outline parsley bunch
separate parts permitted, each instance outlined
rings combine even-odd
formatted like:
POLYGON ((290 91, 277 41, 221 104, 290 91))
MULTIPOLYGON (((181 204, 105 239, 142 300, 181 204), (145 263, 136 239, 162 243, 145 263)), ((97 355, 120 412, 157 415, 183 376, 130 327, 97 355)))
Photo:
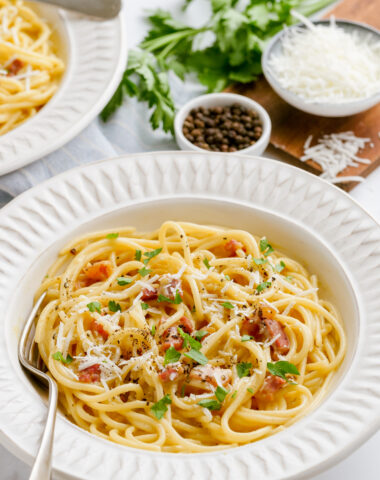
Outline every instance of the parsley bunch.
MULTIPOLYGON (((183 79, 187 73, 194 72, 201 84, 206 86, 209 92, 218 92, 235 82, 246 83, 256 80, 262 72, 261 63, 261 55, 267 41, 285 26, 295 22, 290 12, 294 7, 304 15, 309 15, 329 4, 333 0, 251 0, 244 2, 237 0, 210 0, 212 15, 201 28, 194 28, 173 18, 170 12, 160 9, 149 14, 148 18, 151 28, 140 46, 141 50, 130 50, 128 65, 120 84, 110 101, 101 114, 102 120, 107 120, 110 116, 122 103, 125 94, 147 102, 152 109, 151 123, 154 130, 160 126, 167 132, 173 132, 173 123, 175 111, 166 72, 171 71, 183 79), (213 40, 202 48, 198 46, 200 38, 206 31, 213 40)), ((193 0, 184 0, 185 9, 193 0)))

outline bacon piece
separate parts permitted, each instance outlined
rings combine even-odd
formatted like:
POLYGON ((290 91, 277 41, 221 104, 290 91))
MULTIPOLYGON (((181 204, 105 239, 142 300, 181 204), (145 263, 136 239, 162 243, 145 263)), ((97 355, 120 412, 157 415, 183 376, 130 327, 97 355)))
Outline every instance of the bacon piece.
POLYGON ((181 280, 176 278, 170 278, 164 277, 160 282, 160 284, 159 293, 173 300, 174 300, 177 292, 177 290, 182 297, 183 292, 182 289, 181 280))
POLYGON ((24 64, 22 61, 16 58, 9 64, 7 68, 8 72, 7 76, 13 76, 17 75, 19 71, 23 68, 24 64))
POLYGON ((243 334, 247 334, 253 337, 255 341, 262 341, 262 323, 259 318, 258 319, 255 315, 253 318, 245 318, 242 323, 241 332, 243 334))
POLYGON ((167 367, 159 373, 159 378, 164 382, 174 381, 179 375, 180 372, 176 369, 171 367, 167 367))
POLYGON ((190 377, 191 379, 209 383, 216 387, 220 383, 224 386, 230 382, 232 374, 230 369, 225 369, 218 367, 213 367, 210 365, 206 365, 204 366, 198 366, 192 369, 190 373, 190 377))
POLYGON ((92 332, 97 332, 102 336, 104 340, 107 340, 109 336, 109 333, 104 329, 103 325, 93 320, 90 325, 90 330, 94 331, 92 332))
POLYGON ((182 329, 185 333, 190 334, 194 331, 194 327, 192 321, 186 317, 184 315, 180 320, 178 326, 182 328, 182 329))
POLYGON ((85 268, 84 272, 87 278, 87 286, 100 281, 105 281, 110 276, 112 272, 112 268, 109 262, 101 261, 102 262, 97 262, 90 266, 85 268))
POLYGON ((79 377, 79 381, 85 383, 90 383, 99 382, 100 380, 100 364, 95 364, 89 367, 88 367, 80 372, 78 376, 79 377))
POLYGON ((225 249, 229 255, 230 256, 236 256, 236 254, 237 250, 242 249, 245 251, 245 249, 244 245, 240 242, 234 239, 230 239, 224 246, 225 249))
POLYGON ((286 355, 289 352, 290 344, 289 340, 282 326, 277 320, 265 318, 264 323, 267 329, 269 335, 271 339, 278 337, 273 344, 274 347, 277 352, 282 355, 286 355))
POLYGON ((164 341, 162 345, 162 349, 165 351, 172 346, 177 350, 181 349, 183 345, 183 340, 181 336, 179 334, 176 326, 173 326, 169 328, 164 332, 163 337, 164 341))
POLYGON ((120 394, 120 398, 124 404, 125 403, 128 401, 129 392, 125 392, 127 393, 122 393, 120 394))
POLYGON ((265 401, 269 402, 274 400, 275 394, 277 392, 282 388, 286 381, 280 377, 273 375, 268 375, 265 379, 263 385, 260 390, 255 396, 257 400, 261 401, 265 401))
POLYGON ((146 301, 152 300, 156 300, 158 295, 157 289, 152 289, 144 288, 142 291, 142 295, 141 300, 146 301))

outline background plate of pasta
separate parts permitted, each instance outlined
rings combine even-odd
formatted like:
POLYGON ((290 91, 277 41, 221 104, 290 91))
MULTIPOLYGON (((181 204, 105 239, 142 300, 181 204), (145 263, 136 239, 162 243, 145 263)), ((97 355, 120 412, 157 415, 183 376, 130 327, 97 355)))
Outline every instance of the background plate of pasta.
POLYGON ((24 375, 17 362, 17 340, 25 317, 35 298, 43 291, 48 292, 36 323, 36 340, 47 368, 59 385, 60 401, 54 449, 54 467, 58 478, 123 479, 127 474, 144 479, 163 479, 172 471, 176 477, 207 479, 238 478, 279 479, 299 478, 322 470, 346 455, 379 427, 380 371, 379 333, 380 227, 346 194, 306 172, 266 159, 179 152, 164 153, 125 156, 67 172, 21 195, 0 212, 1 264, 8 267, 0 271, 2 319, 0 358, 0 422, 2 442, 26 461, 31 461, 44 422, 44 393, 24 375))
POLYGON ((72 13, 62 11, 49 5, 30 3, 19 0, 0 0, 0 174, 4 174, 36 160, 58 148, 71 139, 90 123, 108 101, 121 77, 127 54, 125 30, 121 16, 109 21, 101 22, 72 13))

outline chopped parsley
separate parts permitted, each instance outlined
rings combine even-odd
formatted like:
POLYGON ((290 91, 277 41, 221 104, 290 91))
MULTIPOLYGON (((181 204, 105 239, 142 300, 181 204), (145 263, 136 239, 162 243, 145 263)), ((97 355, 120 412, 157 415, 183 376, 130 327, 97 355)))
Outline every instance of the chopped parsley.
POLYGON ((229 392, 229 391, 224 388, 220 386, 218 386, 215 391, 215 395, 219 402, 222 403, 229 392))
POLYGON ((244 342, 248 341, 253 339, 253 337, 249 335, 245 335, 241 336, 241 341, 244 342))
POLYGON ((260 251, 264 253, 264 256, 267 256, 274 251, 273 247, 269 244, 267 239, 265 237, 260 240, 260 251))
POLYGON ((162 419, 168 409, 167 405, 171 404, 173 402, 170 398, 170 394, 166 394, 163 398, 152 405, 150 409, 155 416, 158 420, 162 419))
POLYGON ((171 346, 166 350, 164 360, 164 365, 177 362, 180 358, 181 357, 181 353, 176 350, 173 346, 171 346))
POLYGON ((144 265, 144 267, 138 270, 138 273, 143 277, 144 277, 152 272, 152 270, 151 269, 147 269, 144 265))
POLYGON ((154 336, 155 336, 156 330, 156 325, 154 324, 151 329, 151 335, 154 336))
POLYGON ((209 263, 209 261, 206 257, 205 259, 204 257, 203 262, 207 268, 208 269, 212 268, 211 267, 209 263))
POLYGON ((283 379, 287 381, 289 383, 293 383, 294 385, 294 382, 289 381, 287 377, 286 378, 286 374, 289 374, 300 375, 300 373, 295 365, 289 362, 285 361, 278 361, 274 363, 267 363, 267 368, 269 372, 273 375, 278 376, 283 379))
POLYGON ((283 261, 279 261, 281 262, 275 266, 275 270, 278 272, 281 272, 285 267, 285 263, 283 261))
POLYGON ((198 350, 196 350, 192 348, 189 352, 184 353, 185 356, 193 360, 199 364, 202 365, 206 365, 208 362, 208 360, 203 353, 198 350))
POLYGON ((199 330, 195 332, 194 331, 194 335, 196 339, 200 341, 205 336, 209 334, 209 332, 204 330, 199 330))
POLYGON ((119 234, 120 233, 109 233, 111 234, 107 234, 106 237, 108 239, 114 239, 118 238, 119 234))
POLYGON ((221 304, 224 308, 229 309, 234 309, 234 305, 229 302, 224 302, 221 304))
POLYGON ((202 407, 206 408, 211 411, 214 410, 220 410, 221 406, 221 403, 216 400, 207 399, 203 399, 197 404, 200 405, 202 407))
POLYGON ((114 312, 121 311, 121 307, 120 304, 119 304, 112 300, 113 301, 109 301, 108 306, 109 310, 112 312, 114 312))
POLYGON ((117 280, 118 285, 123 286, 131 283, 132 281, 132 279, 125 277, 118 277, 117 280))
POLYGON ((242 377, 250 376, 250 371, 252 367, 252 363, 248 362, 243 362, 236 365, 237 375, 238 373, 239 378, 244 378, 242 377))
POLYGON ((252 394, 254 393, 254 390, 251 388, 247 388, 247 391, 252 394))
POLYGON ((236 389, 231 396, 232 400, 233 399, 236 397, 237 393, 236 389))
POLYGON ((63 352, 58 351, 52 355, 53 359, 60 361, 64 364, 66 365, 71 363, 73 360, 73 358, 68 354, 66 358, 65 359, 62 353, 63 352))
POLYGON ((185 395, 185 391, 186 387, 185 383, 183 383, 181 389, 181 397, 183 398, 185 395))
POLYGON ((229 275, 225 275, 226 280, 230 281, 231 279, 229 275))
POLYGON ((259 258, 253 258, 253 260, 256 265, 260 265, 268 263, 268 260, 267 259, 259 258))
POLYGON ((149 304, 145 302, 141 302, 141 306, 142 310, 146 310, 149 309, 149 304))
POLYGON ((92 311, 92 313, 96 311, 99 313, 101 312, 101 304, 97 301, 93 302, 90 303, 86 305, 91 313, 92 311))
POLYGON ((270 287, 271 286, 271 282, 269 281, 263 281, 265 282, 261 282, 256 288, 256 291, 259 293, 263 291, 265 289, 270 287))
MULTIPOLYGON (((152 251, 146 252, 145 251, 144 256, 148 258, 146 258, 144 259, 144 263, 146 266, 150 259, 158 255, 162 250, 162 248, 159 248, 152 251)), ((141 256, 140 257, 141 259, 141 256)))
POLYGON ((182 299, 180 295, 178 289, 174 298, 175 299, 171 299, 161 294, 158 295, 158 302, 166 302, 174 304, 178 304, 182 303, 182 299))
POLYGON ((135 253, 135 260, 140 261, 141 259, 142 254, 141 250, 136 250, 135 253))
POLYGON ((190 346, 192 348, 199 351, 201 348, 201 343, 189 335, 190 334, 185 333, 181 327, 177 327, 178 332, 183 339, 184 341, 184 347, 190 346))

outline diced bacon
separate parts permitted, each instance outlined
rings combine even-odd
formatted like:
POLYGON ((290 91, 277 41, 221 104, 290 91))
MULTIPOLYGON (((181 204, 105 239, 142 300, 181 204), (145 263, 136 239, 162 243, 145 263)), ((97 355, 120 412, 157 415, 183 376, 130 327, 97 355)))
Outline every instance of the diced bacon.
POLYGON ((242 249, 245 251, 245 249, 244 245, 240 242, 234 239, 230 239, 224 246, 225 249, 229 255, 230 256, 236 256, 236 254, 237 250, 242 249))
POLYGON ((87 278, 87 285, 91 285, 93 283, 101 281, 105 281, 110 276, 112 272, 112 268, 110 262, 100 261, 102 262, 97 262, 90 266, 85 268, 84 272, 87 278))
POLYGON ((253 337, 255 341, 261 341, 262 339, 262 323, 258 318, 254 317, 255 318, 245 318, 242 323, 241 332, 243 334, 247 334, 253 337))
POLYGON ((89 367, 88 367, 80 372, 78 376, 80 382, 87 383, 92 383, 100 381, 100 364, 95 364, 89 367))
POLYGON ((180 319, 178 327, 181 327, 184 332, 190 334, 194 331, 194 327, 192 321, 186 317, 184 316, 180 319))
POLYGON ((202 382, 206 382, 211 384, 216 387, 219 384, 226 385, 230 382, 232 374, 230 369, 225 369, 218 367, 213 367, 210 365, 203 366, 198 366, 192 369, 190 373, 190 378, 195 380, 199 380, 202 382))
POLYGON ((129 392, 125 392, 127 393, 122 393, 120 394, 120 398, 124 404, 125 403, 128 401, 129 392))
POLYGON ((146 301, 152 300, 156 300, 158 295, 158 293, 156 289, 152 289, 144 288, 142 291, 142 293, 141 300, 146 301))
POLYGON ((164 277, 160 282, 160 290, 159 288, 161 294, 173 300, 175 297, 177 292, 177 290, 181 296, 183 294, 182 287, 182 283, 180 279, 176 278, 171 278, 169 279, 164 277))
POLYGON ((17 75, 19 71, 23 68, 24 64, 22 61, 16 58, 7 66, 8 74, 8 76, 13 76, 17 75))
POLYGON ((181 336, 179 334, 176 326, 172 326, 164 332, 163 337, 164 341, 162 345, 162 349, 165 351, 172 346, 177 350, 181 349, 183 345, 183 340, 181 336))
POLYGON ((269 402, 274 400, 275 393, 279 391, 284 385, 287 381, 280 377, 273 375, 268 375, 265 379, 263 385, 260 390, 256 395, 256 399, 260 401, 269 401, 269 402))
POLYGON ((179 371, 176 369, 171 367, 167 367, 159 373, 159 378, 164 382, 174 381, 178 376, 179 375, 179 371))
POLYGON ((102 336, 104 340, 107 340, 109 336, 109 333, 104 329, 103 325, 93 320, 90 325, 90 330, 94 331, 92 332, 97 332, 102 336))
POLYGON ((266 327, 269 334, 270 338, 274 338, 277 337, 273 344, 274 347, 277 352, 282 355, 286 355, 289 352, 290 344, 289 340, 282 326, 278 321, 272 319, 264 318, 264 323, 266 327))

